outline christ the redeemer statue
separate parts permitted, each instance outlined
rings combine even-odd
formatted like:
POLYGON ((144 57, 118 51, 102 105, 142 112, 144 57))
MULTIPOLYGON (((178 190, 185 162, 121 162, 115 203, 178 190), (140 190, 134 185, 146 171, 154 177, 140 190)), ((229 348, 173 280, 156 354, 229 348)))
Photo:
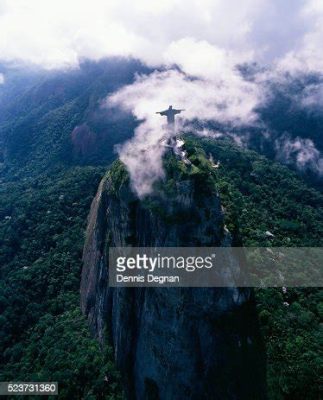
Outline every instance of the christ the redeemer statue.
POLYGON ((167 117, 167 123, 169 127, 173 128, 173 127, 175 123, 175 115, 180 113, 185 110, 181 109, 178 110, 173 108, 171 104, 168 109, 160 112, 156 112, 156 114, 159 114, 167 117))

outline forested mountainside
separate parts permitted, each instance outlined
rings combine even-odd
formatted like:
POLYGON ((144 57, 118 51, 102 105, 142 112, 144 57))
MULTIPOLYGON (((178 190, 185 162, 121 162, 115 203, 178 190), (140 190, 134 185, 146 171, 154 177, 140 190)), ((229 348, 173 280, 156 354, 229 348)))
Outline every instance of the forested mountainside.
MULTIPOLYGON (((85 227, 91 203, 101 179, 116 156, 112 146, 131 136, 135 123, 131 117, 101 113, 98 104, 107 93, 132 80, 139 65, 131 61, 127 67, 89 64, 78 72, 42 74, 31 72, 27 81, 17 74, 12 76, 12 95, 8 97, 6 86, 0 87, 1 176, 0 191, 0 262, 1 268, 0 296, 1 380, 56 380, 60 382, 60 399, 80 398, 93 399, 112 399, 121 396, 120 376, 114 366, 111 346, 106 346, 102 352, 97 342, 90 335, 86 321, 79 311, 79 292, 85 227)), ((322 195, 290 170, 255 153, 238 147, 230 140, 195 139, 187 136, 186 145, 189 156, 198 170, 208 168, 209 152, 221 167, 213 171, 215 184, 225 208, 225 218, 230 231, 236 233, 245 245, 279 245, 320 246, 322 239, 322 195), (262 233, 269 229, 275 236, 274 240, 266 239, 262 233)), ((288 289, 286 294, 280 289, 263 289, 256 292, 258 312, 267 352, 267 371, 269 398, 273 400, 294 399, 317 399, 319 395, 319 380, 322 358, 319 347, 322 336, 320 325, 322 317, 322 292, 314 289, 288 289)), ((169 168, 179 168, 172 161, 168 160, 169 168)))
MULTIPOLYGON (((277 163, 273 163, 251 151, 243 151, 227 142, 215 142, 205 138, 197 146, 188 140, 187 145, 188 152, 192 152, 192 146, 199 155, 198 159, 203 159, 203 151, 212 154, 215 160, 220 161, 221 166, 215 172, 217 185, 224 205, 227 225, 232 232, 237 232, 239 242, 246 246, 301 246, 315 247, 322 246, 323 218, 323 196, 297 178, 295 174, 277 163), (263 234, 268 230, 274 234, 274 238, 268 238, 263 234)), ((319 397, 320 385, 320 377, 322 373, 322 308, 323 294, 321 289, 309 288, 287 288, 286 293, 282 288, 256 289, 256 296, 260 321, 267 349, 267 379, 269 399, 314 399, 319 397)))
POLYGON ((10 69, 6 73, 6 85, 0 85, 0 141, 1 147, 0 152, 2 159, 6 160, 5 166, 17 163, 20 167, 33 165, 37 173, 37 167, 45 169, 60 162, 67 164, 80 164, 89 163, 94 165, 110 162, 114 157, 114 145, 128 138, 132 135, 134 124, 133 118, 116 112, 112 114, 102 109, 101 103, 106 96, 126 84, 133 82, 136 73, 144 73, 148 70, 138 62, 133 60, 128 61, 115 59, 98 63, 84 62, 79 70, 74 70, 63 72, 40 72, 32 70, 10 69))
POLYGON ((225 228, 222 207, 211 168, 188 166, 170 152, 165 157, 166 177, 156 184, 154 192, 140 201, 132 192, 126 170, 120 163, 116 162, 102 181, 91 209, 84 250, 81 289, 81 309, 87 316, 91 330, 104 346, 107 342, 105 330, 109 332, 117 366, 122 375, 126 396, 128 400, 151 399, 164 399, 181 400, 185 397, 194 400, 235 400, 265 399, 265 359, 252 288, 169 288, 165 287, 145 288, 108 288, 108 251, 110 246, 117 247, 127 246, 146 247, 226 246, 232 269, 241 270, 240 262, 235 258, 232 248, 233 237, 225 228))
POLYGON ((61 382, 60 397, 66 399, 86 397, 87 399, 118 398, 119 389, 115 372, 108 349, 103 353, 96 342, 91 337, 79 306, 79 290, 82 250, 87 217, 92 199, 106 167, 115 156, 113 145, 132 135, 131 125, 121 123, 117 118, 111 118, 104 123, 104 136, 100 135, 101 116, 94 112, 99 109, 99 101, 111 91, 133 79, 134 73, 140 69, 137 62, 123 63, 114 60, 108 64, 85 64, 80 71, 62 73, 31 71, 9 71, 6 75, 8 85, 0 88, 0 139, 1 150, 0 217, 1 223, 0 246, 1 284, 0 295, 1 377, 2 381, 13 379, 28 380, 46 380, 50 378, 61 382), (89 126, 96 123, 96 138, 92 147, 88 144, 86 134, 75 132, 78 126, 84 126, 85 121, 89 126))

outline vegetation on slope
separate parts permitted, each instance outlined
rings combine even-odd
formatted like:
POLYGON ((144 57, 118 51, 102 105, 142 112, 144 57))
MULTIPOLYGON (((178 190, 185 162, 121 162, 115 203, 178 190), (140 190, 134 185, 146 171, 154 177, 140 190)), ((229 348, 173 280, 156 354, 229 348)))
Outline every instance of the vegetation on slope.
MULTIPOLYGON (((285 167, 271 162, 252 151, 243 150, 224 140, 216 141, 205 139, 198 141, 190 137, 186 142, 186 149, 194 166, 210 173, 214 178, 226 211, 225 215, 227 227, 238 236, 238 242, 246 246, 309 246, 318 247, 323 245, 323 195, 309 187, 292 172, 285 167), (215 161, 220 161, 220 167, 215 169, 205 160, 210 153, 215 161), (269 238, 263 233, 268 230, 274 234, 275 238, 269 238)), ((286 294, 281 288, 256 289, 259 316, 267 350, 268 395, 270 400, 313 400, 320 397, 320 380, 323 365, 322 342, 323 293, 321 289, 309 288, 287 288, 286 294)))
POLYGON ((110 348, 103 352, 88 331, 87 323, 79 311, 79 293, 82 252, 87 215, 99 182, 110 161, 115 158, 113 145, 132 135, 132 126, 117 118, 107 121, 105 115, 99 112, 99 102, 111 92, 134 79, 134 73, 142 67, 135 61, 126 62, 115 59, 96 63, 83 63, 79 71, 57 72, 10 70, 6 71, 6 84, 0 87, 0 330, 0 380, 47 381, 60 381, 59 398, 110 399, 119 398, 121 392, 117 373, 114 368, 110 348), (85 120, 97 133, 94 149, 81 154, 76 151, 72 133, 75 127, 83 124, 85 120))
POLYGON ((1 274, 0 295, 1 324, 0 333, 1 374, 0 380, 45 381, 59 381, 59 399, 83 398, 90 399, 118 399, 121 392, 118 375, 113 365, 113 357, 109 348, 102 352, 96 340, 91 337, 87 324, 79 309, 79 292, 82 250, 86 220, 91 201, 103 172, 103 168, 83 167, 76 167, 49 174, 42 174, 35 178, 18 182, 9 182, 1 184, 0 199, 1 274))

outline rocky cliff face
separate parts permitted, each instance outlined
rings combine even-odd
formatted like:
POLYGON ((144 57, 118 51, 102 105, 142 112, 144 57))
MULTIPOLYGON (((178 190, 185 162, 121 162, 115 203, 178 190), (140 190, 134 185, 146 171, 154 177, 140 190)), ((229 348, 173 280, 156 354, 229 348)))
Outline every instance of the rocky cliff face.
POLYGON ((251 290, 234 288, 108 288, 107 251, 109 246, 230 246, 231 238, 224 228, 221 205, 210 170, 185 166, 170 157, 166 166, 167 178, 156 187, 155 194, 142 201, 138 200, 131 191, 126 172, 120 163, 115 164, 102 181, 91 208, 84 250, 81 289, 81 304, 83 312, 88 318, 92 332, 104 344, 107 332, 113 345, 116 363, 123 376, 127 399, 158 399, 162 400, 203 399, 223 400, 228 399, 264 399, 264 370, 255 309, 251 290))

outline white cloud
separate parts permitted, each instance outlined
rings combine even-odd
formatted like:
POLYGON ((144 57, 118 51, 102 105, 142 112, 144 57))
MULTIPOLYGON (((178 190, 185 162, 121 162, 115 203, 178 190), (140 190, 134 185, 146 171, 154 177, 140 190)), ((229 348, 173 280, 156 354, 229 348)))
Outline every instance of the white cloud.
POLYGON ((279 61, 278 65, 280 68, 294 72, 323 72, 323 56, 320 50, 323 40, 323 2, 316 0, 308 0, 300 11, 301 16, 303 21, 305 21, 308 28, 295 46, 287 51, 284 57, 279 61))
POLYGON ((235 70, 237 64, 252 60, 252 53, 245 53, 229 51, 224 50, 223 48, 217 47, 204 40, 202 41, 198 41, 193 38, 184 38, 170 44, 164 54, 165 63, 178 65, 183 71, 190 75, 206 78, 222 80, 233 80, 235 81, 240 78, 235 70))
POLYGON ((221 67, 223 70, 220 75, 206 78, 190 78, 182 72, 175 70, 153 73, 147 76, 138 77, 135 83, 124 87, 109 97, 105 106, 110 107, 120 107, 132 113, 141 123, 135 132, 134 138, 119 148, 120 159, 125 163, 129 171, 133 186, 139 197, 149 193, 155 180, 163 176, 162 163, 162 156, 165 149, 161 144, 161 138, 168 133, 161 128, 164 121, 160 115, 154 114, 171 104, 178 108, 186 109, 178 118, 179 130, 183 119, 188 124, 196 119, 206 121, 214 121, 238 126, 255 124, 257 117, 253 109, 261 102, 262 95, 258 85, 243 80, 235 70, 226 65, 221 67), (222 74, 226 72, 233 77, 228 81, 224 81, 222 74))
POLYGON ((228 74, 234 75, 234 79, 225 82, 220 78, 209 79, 188 77, 185 73, 175 70, 169 70, 161 72, 155 72, 149 75, 139 76, 134 84, 124 87, 110 97, 108 101, 109 105, 118 105, 131 112, 140 120, 161 119, 154 112, 170 104, 186 109, 185 116, 186 121, 196 119, 214 121, 239 125, 252 124, 257 118, 254 109, 262 99, 262 92, 257 84, 245 81, 239 74, 228 69, 228 74))
POLYGON ((303 107, 309 108, 313 110, 314 109, 321 110, 323 106, 323 83, 319 81, 319 83, 309 85, 305 88, 300 102, 303 107))
POLYGON ((3 84, 5 82, 5 78, 3 74, 1 72, 0 75, 0 84, 3 84))
POLYGON ((289 164, 296 164, 298 168, 302 170, 309 169, 321 176, 323 175, 323 159, 319 151, 315 146, 312 140, 296 137, 294 140, 287 135, 286 135, 276 141, 276 146, 277 158, 284 163, 289 164))
POLYGON ((159 123, 151 121, 145 121, 136 129, 134 137, 118 148, 119 156, 120 160, 125 164, 130 174, 131 183, 133 189, 137 194, 141 198, 150 193, 151 193, 154 182, 158 179, 163 177, 164 173, 162 161, 162 157, 166 149, 162 143, 163 136, 166 135, 167 131, 163 129, 159 123))
MULTIPOLYGON (((163 64, 170 61, 183 63, 183 55, 177 54, 182 45, 187 48, 194 43, 199 43, 198 56, 209 51, 210 59, 209 71, 213 65, 217 67, 217 57, 220 63, 230 62, 249 59, 269 62, 283 57, 285 65, 298 62, 304 55, 311 54, 311 59, 306 61, 312 65, 319 65, 323 57, 316 49, 322 38, 322 9, 318 1, 306 0, 244 0, 163 0, 156 2, 148 0, 55 0, 2 0, 0 7, 0 59, 7 61, 20 60, 37 64, 49 68, 76 66, 81 58, 97 59, 112 55, 131 55, 139 58, 150 65, 163 64)), ((190 68, 196 68, 191 58, 190 68)), ((188 65, 188 59, 184 63, 188 65)))

